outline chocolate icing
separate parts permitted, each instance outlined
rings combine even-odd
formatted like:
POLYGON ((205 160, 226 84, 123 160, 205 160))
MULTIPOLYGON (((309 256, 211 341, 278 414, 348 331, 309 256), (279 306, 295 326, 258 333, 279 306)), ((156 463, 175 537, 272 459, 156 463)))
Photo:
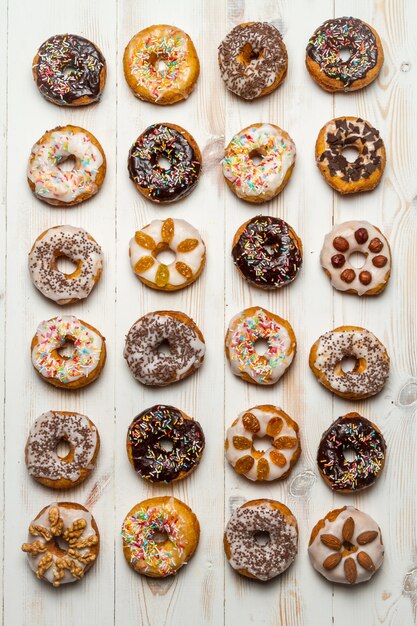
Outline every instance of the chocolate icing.
POLYGON ((156 124, 147 128, 138 138, 129 151, 128 166, 130 178, 135 184, 148 192, 150 199, 156 202, 171 202, 181 199, 190 193, 197 183, 201 168, 200 158, 182 133, 169 125, 161 124, 156 124), (170 168, 166 170, 157 163, 160 157, 166 158, 170 163, 170 168))
POLYGON ((156 405, 139 414, 130 425, 128 432, 128 446, 132 446, 132 455, 133 465, 137 473, 142 477, 154 482, 170 482, 178 478, 179 474, 190 472, 199 461, 205 445, 205 438, 200 424, 192 419, 185 419, 179 410, 172 406, 156 405), (172 443, 173 447, 171 451, 165 450, 160 443, 163 439, 169 439, 172 443))
POLYGON ((366 77, 367 73, 377 64, 378 56, 378 50, 375 36, 367 24, 358 19, 349 16, 328 20, 315 31, 308 44, 307 49, 308 56, 319 64, 321 70, 329 77, 343 82, 345 90, 349 90, 352 83, 366 77), (339 53, 343 49, 348 49, 352 55, 344 62, 339 53))
POLYGON ((319 469, 330 483, 331 488, 338 491, 360 490, 370 486, 374 483, 383 467, 386 449, 386 445, 383 435, 377 431, 369 420, 357 414, 351 414, 339 418, 324 432, 318 449, 317 460, 319 469), (346 460, 343 452, 348 449, 353 450, 356 454, 356 458, 352 461, 346 460))
POLYGON ((53 36, 43 43, 39 49, 37 63, 34 67, 37 85, 41 94, 48 100, 62 106, 69 105, 79 98, 87 97, 92 101, 96 101, 101 97, 100 78, 106 64, 105 60, 100 50, 90 41, 80 36, 66 34, 53 36))
POLYGON ((269 216, 257 216, 249 221, 239 239, 232 249, 232 255, 235 263, 247 280, 256 286, 264 288, 279 288, 293 281, 297 276, 302 264, 302 252, 296 240, 291 236, 288 224, 282 219, 269 216), (271 246, 271 253, 266 247, 271 246))
POLYGON ((336 176, 347 182, 355 182, 363 178, 367 180, 375 170, 381 169, 382 163, 381 149, 384 145, 378 130, 360 118, 355 120, 335 119, 336 133, 327 131, 325 139, 327 148, 319 157, 320 162, 327 161, 331 176, 336 176), (360 152, 354 163, 349 162, 342 153, 345 148, 357 146, 360 152))

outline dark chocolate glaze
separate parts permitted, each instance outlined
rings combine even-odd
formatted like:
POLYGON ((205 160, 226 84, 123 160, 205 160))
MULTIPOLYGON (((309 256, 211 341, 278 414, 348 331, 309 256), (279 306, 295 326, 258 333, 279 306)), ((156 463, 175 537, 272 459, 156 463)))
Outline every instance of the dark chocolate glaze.
POLYGON ((201 168, 200 158, 182 133, 169 125, 156 124, 147 128, 138 138, 129 151, 128 168, 131 180, 139 187, 146 191, 149 198, 156 202, 171 202, 181 199, 190 193, 197 183, 201 168), (170 162, 170 169, 165 169, 159 165, 158 161, 162 156, 170 162))
POLYGON ((358 491, 372 485, 376 480, 384 465, 386 445, 383 435, 377 431, 369 420, 356 414, 350 414, 339 418, 324 432, 318 449, 317 460, 319 470, 330 484, 331 488, 337 491, 358 491), (356 458, 350 462, 346 460, 343 452, 349 448, 356 453, 356 458))
POLYGON ((308 44, 307 49, 308 56, 319 64, 321 70, 329 77, 344 83, 345 90, 349 90, 350 85, 355 81, 365 78, 369 70, 377 65, 378 51, 375 35, 367 24, 358 19, 350 17, 342 17, 327 21, 315 31, 308 44), (352 55, 345 61, 339 55, 341 49, 348 49, 352 55))
POLYGON ((42 44, 38 52, 38 62, 34 67, 37 85, 41 94, 49 101, 62 106, 69 105, 76 100, 83 97, 87 97, 92 101, 96 101, 101 97, 100 80, 102 72, 105 68, 106 62, 100 50, 90 41, 80 36, 66 34, 53 36, 42 44))
POLYGON ((179 410, 172 406, 164 405, 156 405, 139 414, 130 425, 128 432, 128 445, 132 446, 132 457, 135 470, 142 477, 152 482, 169 482, 177 478, 182 473, 189 473, 199 461, 205 445, 204 433, 199 423, 194 420, 184 418, 179 410), (160 440, 171 440, 173 447, 171 451, 167 451, 160 444, 160 440))
POLYGON ((245 229, 232 249, 232 255, 235 263, 247 280, 256 286, 269 289, 280 288, 293 281, 297 276, 302 264, 302 253, 297 241, 290 235, 288 223, 281 219, 269 216, 257 216, 248 222, 245 229), (270 247, 270 252, 266 246, 270 247))
POLYGON ((331 176, 337 176, 346 182, 355 182, 361 179, 368 179, 374 171, 382 167, 381 149, 384 145, 378 130, 360 118, 355 121, 340 119, 335 120, 336 133, 327 133, 325 140, 327 148, 319 157, 320 162, 327 161, 331 176), (358 147, 360 153, 354 162, 349 162, 343 154, 343 150, 354 146, 358 147))

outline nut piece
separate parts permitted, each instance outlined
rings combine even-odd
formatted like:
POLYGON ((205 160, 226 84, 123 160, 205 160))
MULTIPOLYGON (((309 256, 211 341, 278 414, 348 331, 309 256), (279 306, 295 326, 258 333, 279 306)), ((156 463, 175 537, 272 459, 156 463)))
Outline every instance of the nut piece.
POLYGON ((360 271, 359 278, 360 282, 364 285, 368 285, 370 284, 372 280, 372 276, 370 272, 366 271, 362 271, 361 273, 360 271))
POLYGON ((176 262, 175 266, 178 272, 187 279, 189 279, 192 277, 193 273, 190 267, 186 264, 180 261, 176 262))
POLYGON ((158 269, 156 273, 155 280, 156 285, 159 287, 165 287, 167 284, 169 280, 169 270, 167 266, 163 264, 161 264, 158 269))
POLYGON ((381 240, 377 237, 372 239, 368 246, 369 250, 373 253, 379 253, 382 249, 384 245, 381 240))
POLYGON ((359 228, 354 234, 356 241, 360 244, 364 244, 368 240, 369 236, 368 232, 366 228, 359 228))
POLYGON ((178 246, 178 251, 182 253, 187 252, 189 252, 193 250, 197 247, 199 243, 197 239, 185 239, 185 240, 181 242, 178 246))
POLYGON ((362 551, 358 553, 357 558, 358 562, 362 567, 368 571, 374 572, 375 570, 375 566, 371 558, 366 552, 362 551))
POLYGON ((287 461, 286 457, 281 453, 277 451, 271 451, 269 456, 272 462, 279 467, 283 467, 286 465, 287 461))
POLYGON ((342 254, 337 254, 331 257, 331 262, 333 266, 333 267, 337 268, 337 269, 342 267, 344 265, 345 261, 345 256, 342 254))
POLYGON ((139 245, 145 248, 150 250, 154 250, 156 247, 156 243, 153 238, 146 234, 141 231, 137 231, 135 234, 135 239, 138 244, 139 245))
POLYGON ((350 517, 345 520, 342 531, 342 536, 344 541, 349 542, 351 541, 353 535, 354 529, 354 521, 352 517, 350 517))
POLYGON ((257 480, 258 480, 262 481, 267 479, 269 472, 269 463, 267 459, 263 458, 262 458, 258 460, 257 473, 257 480))
POLYGON ((268 423, 266 431, 267 435, 271 437, 276 437, 281 431, 283 427, 283 421, 281 418, 277 417, 272 417, 268 423))
POLYGON ((365 531, 358 535, 358 536, 356 540, 359 545, 365 545, 372 542, 376 539, 378 535, 378 531, 365 531))
POLYGON ((343 281, 347 283, 350 283, 355 279, 356 275, 355 271, 351 269, 347 269, 342 272, 341 276, 340 276, 343 281))
POLYGON ((234 436, 233 439, 233 443, 234 447, 238 450, 242 450, 249 449, 253 446, 250 440, 245 437, 239 436, 234 436))
POLYGON ((378 268, 381 268, 385 266, 387 262, 387 257, 386 257, 382 255, 375 256, 372 260, 373 265, 378 268))
POLYGON ((240 474, 244 474, 248 473, 254 464, 255 461, 254 461, 253 457, 249 455, 244 455, 246 456, 239 458, 234 467, 235 471, 240 474))
POLYGON ((346 252, 349 248, 349 244, 347 240, 345 238, 338 236, 333 240, 333 244, 334 248, 340 252, 346 252))
POLYGON ((174 234, 174 223, 172 219, 173 218, 167 218, 166 221, 165 219, 161 228, 161 235, 162 239, 165 243, 169 243, 172 239, 174 234))
POLYGON ((155 261, 152 256, 144 256, 139 259, 135 265, 134 270, 135 272, 139 274, 144 272, 151 268, 155 261))
POLYGON ((287 436, 283 436, 276 439, 273 443, 274 447, 277 449, 291 449, 296 447, 298 442, 296 438, 291 437, 287 436))
POLYGON ((340 563, 342 556, 340 553, 333 553, 328 557, 324 560, 323 565, 324 568, 328 570, 333 569, 340 563))
POLYGON ((332 549, 338 551, 341 549, 342 545, 340 540, 335 536, 331 534, 322 534, 321 536, 320 534, 320 539, 323 544, 332 549))
MULTIPOLYGON (((345 560, 344 565, 344 571, 346 579, 350 584, 354 584, 356 582, 357 576, 357 571, 356 564, 353 558, 350 557, 345 560)), ((353 518, 348 518, 351 519, 353 518)))

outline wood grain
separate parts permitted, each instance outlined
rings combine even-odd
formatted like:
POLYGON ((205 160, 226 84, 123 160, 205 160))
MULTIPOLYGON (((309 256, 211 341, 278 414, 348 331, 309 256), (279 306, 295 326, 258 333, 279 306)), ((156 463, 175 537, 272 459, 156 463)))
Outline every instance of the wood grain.
POLYGON ((417 52, 415 29, 417 6, 412 0, 188 0, 149 2, 142 0, 75 0, 68 6, 49 0, 39 2, 3 0, 4 18, 0 23, 0 120, 3 141, 0 147, 0 315, 1 387, 4 393, 0 461, 3 471, 0 505, 5 515, 0 516, 3 605, 0 621, 6 626, 134 625, 157 626, 225 625, 348 626, 352 624, 406 626, 417 623, 416 493, 417 425, 417 319, 416 256, 417 234, 417 52), (75 394, 55 389, 39 380, 30 364, 29 343, 39 321, 64 312, 33 288, 27 270, 27 254, 36 236, 48 227, 65 223, 86 228, 105 250, 105 269, 100 283, 85 303, 64 308, 98 327, 107 338, 108 360, 99 382, 75 394), (75 123, 93 132, 104 146, 108 161, 107 177, 100 193, 92 201, 72 209, 53 209, 33 198, 25 181, 26 160, 31 146, 47 129, 63 123, 75 123), (96 517, 102 539, 100 559, 85 580, 57 591, 35 579, 19 549, 31 520, 43 506, 63 497, 86 504, 96 517), (173 579, 153 580, 138 576, 124 561, 119 531, 126 512, 143 498, 171 493, 191 506, 201 522, 201 543, 192 561, 173 579), (237 576, 223 558, 222 531, 233 510, 247 500, 260 497, 275 498, 290 507, 300 523, 299 555, 291 568, 277 580, 263 585, 237 576), (159 391, 142 386, 133 379, 123 359, 124 338, 131 325, 144 313, 160 309, 180 310, 193 317, 203 332, 207 346, 206 361, 195 377, 159 391), (126 429, 136 413, 156 403, 173 404, 200 421, 206 433, 206 449, 200 467, 185 482, 157 487, 138 479, 129 464, 125 450, 126 429), (121 58, 131 36, 146 26, 160 23, 175 24, 189 33, 196 45, 202 70, 195 92, 185 102, 164 108, 135 100, 124 79, 121 58), (82 486, 61 496, 29 480, 22 455, 29 427, 47 409, 77 410, 91 417, 100 430, 102 445, 96 472, 82 486), (371 514, 380 524, 386 546, 386 563, 371 583, 352 589, 329 584, 311 568, 306 550, 311 528, 326 512, 349 502, 371 514), (379 79, 365 90, 351 95, 325 93, 309 78, 304 64, 305 46, 314 29, 329 17, 353 14, 372 24, 382 37, 386 60, 379 79), (319 386, 308 368, 308 350, 320 334, 343 323, 367 326, 386 344, 392 360, 392 375, 384 391, 376 397, 356 404, 335 397, 319 386), (263 402, 279 405, 300 424, 303 453, 289 478, 281 483, 255 485, 234 473, 223 457, 224 431, 240 411, 263 402), (163 209, 143 199, 128 178, 126 163, 129 146, 149 124, 168 121, 183 126, 194 136, 203 152, 204 171, 196 190, 182 202, 163 209), (224 148, 234 133, 254 122, 271 122, 287 130, 297 145, 297 161, 291 181, 279 198, 257 208, 240 201, 224 185, 220 164, 224 148), (360 115, 381 130, 389 159, 382 183, 374 192, 351 198, 341 198, 324 183, 314 163, 314 145, 318 131, 327 120, 340 115, 360 115), (129 268, 128 243, 136 230, 156 217, 183 217, 199 229, 208 247, 207 266, 194 286, 169 294, 152 291, 140 283, 129 268), (108 61, 108 80, 101 103, 78 110, 61 109, 41 99, 31 78, 31 60, 37 48, 49 35, 67 32, 79 33, 98 43, 108 61), (382 477, 370 491, 354 497, 334 496, 318 476, 315 458, 321 434, 336 417, 355 409, 379 425, 388 442, 388 460, 382 477), (275 387, 257 388, 234 377, 224 359, 223 338, 229 319, 240 310, 258 304, 290 320, 298 339, 298 355, 286 376, 275 387), (390 285, 380 297, 361 299, 334 291, 318 263, 322 240, 334 223, 356 218, 370 220, 389 237, 393 253, 393 272, 390 285), (282 87, 266 98, 248 104, 225 90, 217 66, 217 46, 230 29, 243 21, 271 21, 281 30, 289 55, 289 73, 282 87), (237 227, 259 212, 285 218, 304 241, 304 266, 296 283, 280 292, 269 293, 247 286, 232 264, 230 245, 237 227))

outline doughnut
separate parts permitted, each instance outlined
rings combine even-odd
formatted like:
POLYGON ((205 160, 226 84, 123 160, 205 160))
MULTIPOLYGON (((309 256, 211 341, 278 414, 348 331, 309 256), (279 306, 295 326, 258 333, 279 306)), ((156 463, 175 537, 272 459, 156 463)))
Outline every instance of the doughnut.
POLYGON ((105 85, 106 77, 106 62, 100 50, 94 43, 78 35, 65 34, 52 36, 41 45, 33 60, 32 69, 33 77, 42 96, 48 101, 61 106, 75 107, 90 104, 99 100, 105 85))
POLYGON ((165 203, 174 202, 187 196, 193 190, 197 183, 200 175, 202 158, 200 150, 194 138, 183 128, 174 124, 154 124, 146 129, 137 139, 130 149, 128 160, 128 169, 130 178, 134 183, 138 191, 146 198, 158 203, 165 203), (158 163, 162 157, 170 163, 169 169, 165 169, 158 163))
POLYGON ((260 307, 250 307, 240 312, 232 318, 229 324, 225 340, 225 348, 226 356, 229 361, 233 374, 242 378, 244 381, 260 385, 268 385, 275 384, 281 377, 292 363, 296 350, 296 339, 292 328, 288 321, 260 307), (256 352, 255 345, 259 339, 267 340, 268 346, 267 351, 261 355, 256 352))
POLYGON ((198 519, 191 509, 181 501, 171 496, 149 498, 134 506, 125 518, 122 528, 123 549, 124 555, 129 565, 137 572, 149 577, 165 577, 174 574, 191 559, 199 543, 200 529, 198 519))
POLYGON ((253 481, 270 481, 287 478, 301 453, 298 424, 293 420, 280 408, 270 405, 260 405, 242 412, 227 431, 225 443, 226 458, 236 472, 253 481), (265 450, 257 450, 254 446, 254 439, 268 437, 271 445, 265 450))
POLYGON ((106 360, 106 353, 105 338, 92 326, 72 315, 61 316, 40 322, 31 344, 32 363, 39 376, 45 381, 57 387, 69 389, 78 389, 88 385, 98 378, 106 360), (61 355, 59 351, 71 346, 74 350, 70 356, 61 355))
POLYGON ((320 172, 328 184, 340 194, 349 194, 373 190, 379 184, 385 168, 386 160, 386 153, 384 143, 378 130, 373 127, 370 123, 360 118, 352 117, 340 117, 330 121, 321 129, 316 142, 315 151, 316 162, 320 172), (355 161, 349 162, 342 152, 348 148, 356 148, 359 153, 355 161))
POLYGON ((124 357, 135 379, 145 385, 156 386, 165 386, 179 381, 193 374, 203 363, 205 352, 205 344, 203 335, 193 320, 184 313, 173 311, 156 311, 145 315, 136 321, 127 334, 124 352, 124 357), (167 345, 168 352, 163 352, 160 347, 167 345))
POLYGON ((325 237, 320 257, 321 264, 335 289, 360 296, 365 295, 376 295, 382 292, 388 284, 391 271, 391 251, 388 241, 378 228, 366 221, 349 221, 335 226, 325 237), (354 253, 360 253, 366 258, 362 267, 358 268, 350 263, 349 258, 354 253))
POLYGON ((377 426, 354 411, 338 418, 323 434, 319 446, 317 456, 317 462, 320 473, 327 485, 334 491, 341 493, 353 493, 367 488, 374 484, 385 464, 386 444, 383 436, 377 426), (352 450, 355 454, 354 460, 348 461, 344 455, 344 450, 352 450))
POLYGON ((296 519, 288 507, 278 501, 267 499, 260 499, 247 502, 233 512, 228 522, 224 536, 224 548, 227 559, 232 568, 242 575, 252 579, 267 581, 283 573, 293 562, 298 552, 298 528, 296 519), (261 537, 267 534, 267 543, 261 542, 261 537))
POLYGON ((384 55, 381 41, 379 35, 371 26, 359 19, 351 17, 343 17, 328 20, 314 32, 308 43, 306 53, 306 66, 308 71, 317 84, 323 89, 329 92, 345 92, 354 91, 364 88, 377 78, 384 61, 384 55), (341 55, 341 51, 348 51, 350 56, 344 61, 341 55))
POLYGON ((129 251, 130 261, 133 271, 144 284, 154 289, 165 291, 173 291, 181 289, 196 281, 205 266, 206 252, 205 245, 197 229, 184 220, 175 218, 168 218, 164 220, 155 220, 135 233, 134 237, 130 240, 129 251), (175 255, 174 259, 168 266, 158 260, 159 252, 170 249, 175 255))
POLYGON ((309 362, 311 368, 318 381, 328 389, 337 395, 345 398, 358 400, 372 396, 380 392, 388 379, 389 373, 390 359, 385 347, 373 333, 363 328, 354 326, 341 326, 322 335, 313 345, 310 351, 309 362), (352 371, 344 371, 342 362, 345 357, 355 359, 355 365, 352 371))
POLYGON ((232 245, 232 256, 239 273, 252 285, 265 289, 277 289, 289 284, 297 277, 302 265, 302 243, 298 236, 290 225, 280 218, 259 215, 249 220, 240 226, 234 237, 232 245))
POLYGON ((283 81, 287 74, 288 62, 287 51, 280 32, 272 24, 265 22, 249 22, 237 26, 230 31, 218 48, 218 61, 222 79, 229 90, 238 96, 246 100, 252 100, 268 94, 275 90, 283 81))
POLYGON ((258 123, 247 127, 234 136, 226 148, 223 163, 223 173, 227 184, 236 196, 248 202, 255 203, 261 203, 272 199, 282 191, 291 176, 295 161, 296 154, 295 145, 288 134, 275 125, 258 123), (257 158, 261 161, 256 164, 257 158))
POLYGON ((106 160, 104 152, 98 140, 88 131, 77 126, 68 125, 57 127, 45 133, 37 142, 32 149, 28 164, 27 175, 28 184, 37 198, 51 205, 66 207, 73 206, 87 200, 97 193, 103 182, 106 171, 106 160), (76 161, 72 170, 66 171, 60 167, 68 158, 72 158, 76 161))
POLYGON ((344 506, 343 508, 332 510, 316 524, 312 531, 308 549, 310 560, 314 568, 330 582, 345 584, 355 584, 368 581, 381 566, 384 558, 384 549, 380 528, 370 516, 351 506, 344 506))
POLYGON ((205 442, 204 434, 200 424, 175 407, 167 405, 156 405, 143 411, 133 420, 128 429, 126 446, 129 460, 139 476, 155 483, 163 482, 168 483, 184 479, 196 468, 199 463, 204 450, 205 442), (169 451, 160 444, 165 441, 169 441, 173 447, 169 451))
POLYGON ((43 295, 60 305, 64 305, 77 302, 88 297, 101 276, 103 263, 103 252, 98 243, 84 229, 67 225, 51 227, 39 235, 35 241, 29 254, 29 269, 32 281, 35 286, 43 295), (76 266, 75 270, 68 275, 57 268, 57 261, 59 257, 64 257, 72 261, 76 266))
POLYGON ((66 489, 77 486, 85 480, 94 469, 100 446, 100 440, 98 432, 92 421, 87 417, 78 413, 63 411, 48 411, 40 416, 31 427, 25 450, 25 459, 29 475, 41 484, 47 487, 57 489, 66 489), (70 449, 66 456, 62 457, 57 454, 57 445, 63 441, 68 442, 70 449))
POLYGON ((46 581, 55 587, 80 580, 96 561, 99 551, 100 543, 99 532, 95 520, 89 511, 80 504, 65 502, 51 504, 42 509, 29 526, 28 542, 22 545, 22 550, 26 553, 30 567, 38 579, 46 581))
POLYGON ((134 35, 126 47, 123 58, 123 63, 125 78, 133 94, 138 98, 158 105, 170 105, 187 98, 193 90, 200 73, 200 66, 198 56, 191 38, 183 31, 175 26, 165 25, 156 25, 148 27, 134 35))

